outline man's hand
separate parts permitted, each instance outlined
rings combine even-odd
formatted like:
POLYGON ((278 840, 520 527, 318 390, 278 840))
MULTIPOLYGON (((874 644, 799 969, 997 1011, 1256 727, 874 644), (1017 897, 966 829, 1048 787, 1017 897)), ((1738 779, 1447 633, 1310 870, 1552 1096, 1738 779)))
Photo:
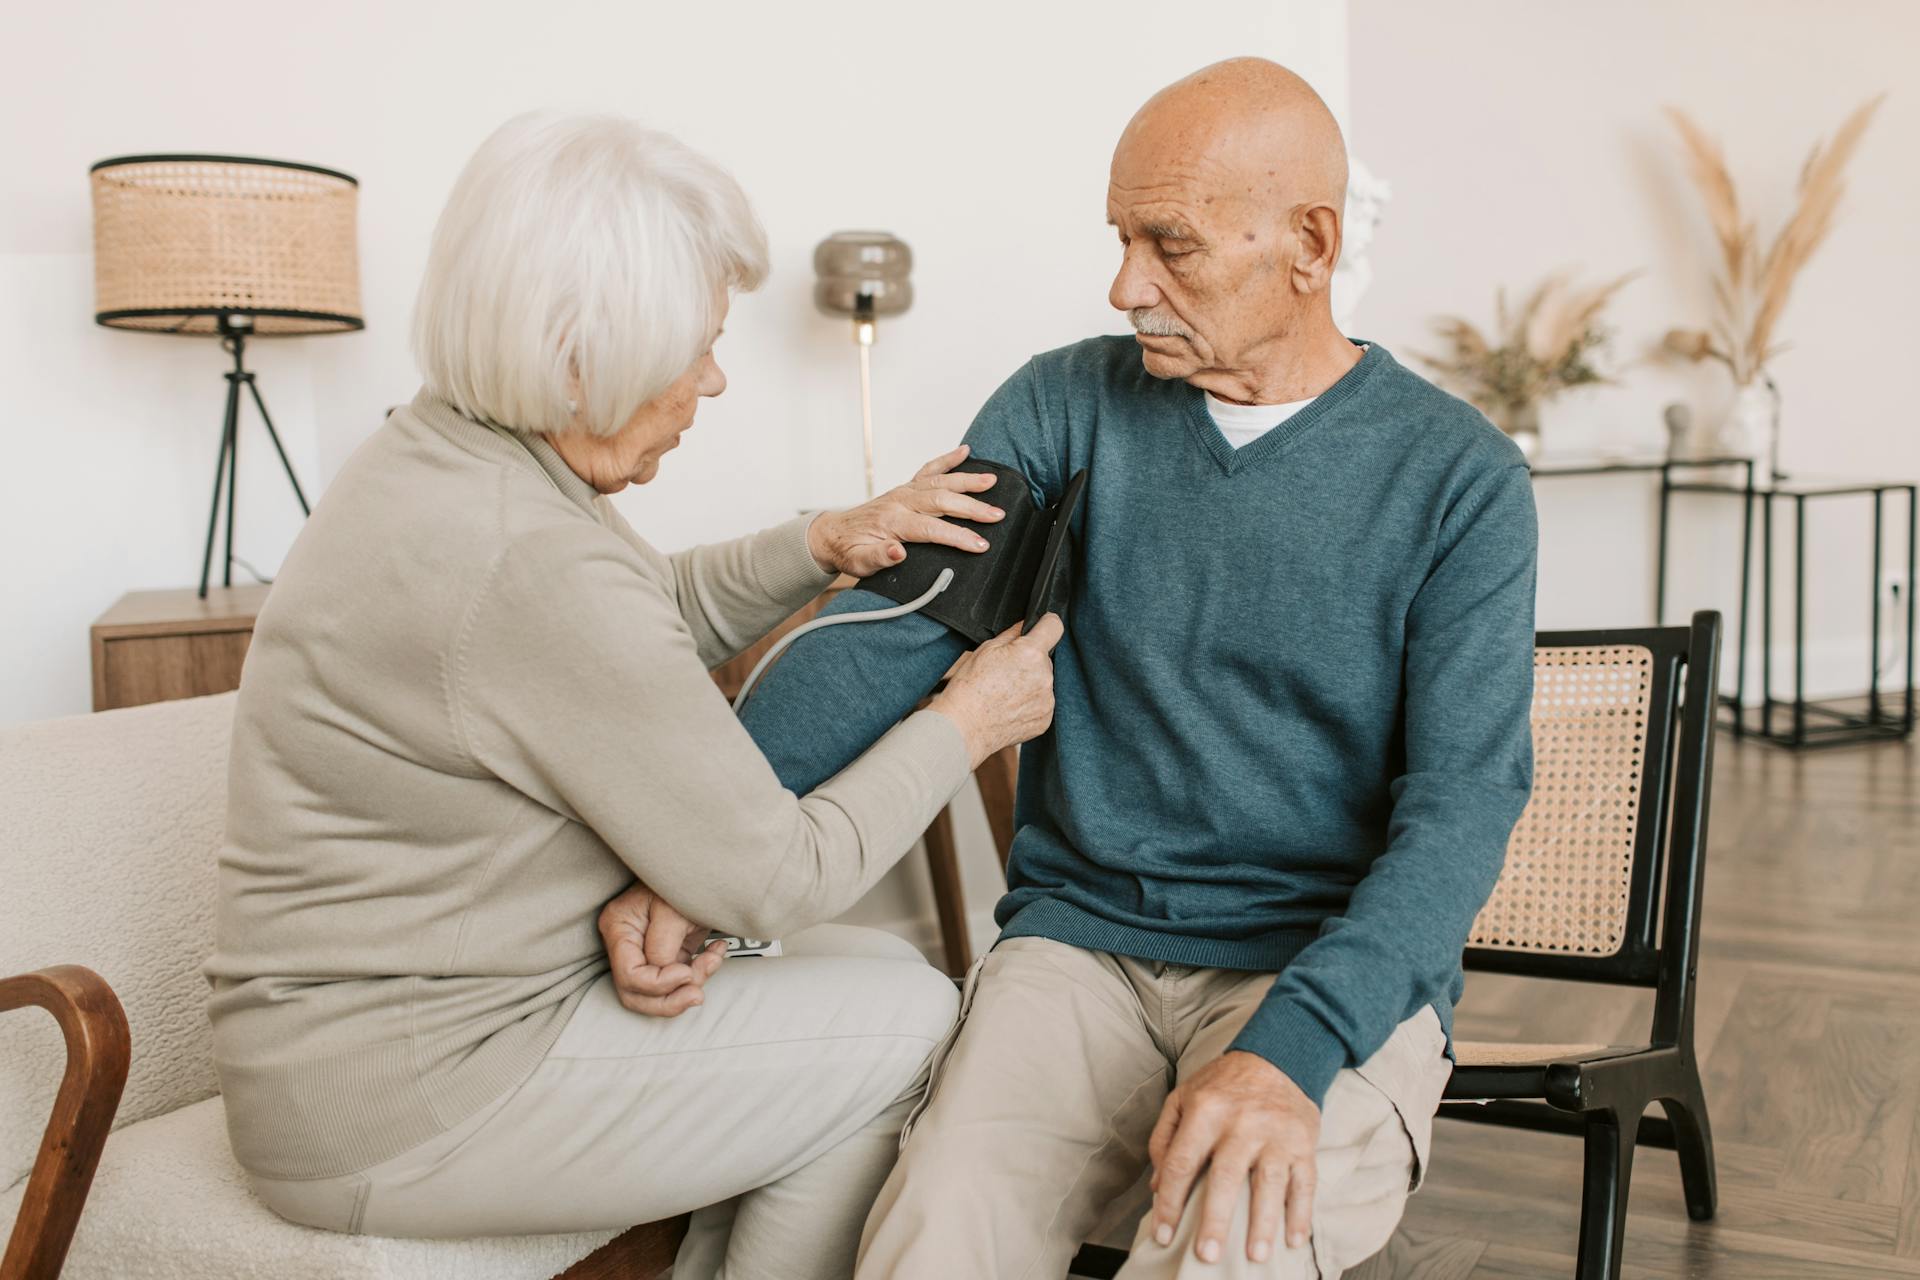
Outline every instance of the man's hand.
POLYGON ((710 930, 695 924, 644 885, 637 883, 607 904, 599 914, 598 927, 609 959, 615 990, 623 1006, 632 1012, 661 1017, 673 1017, 704 1002, 702 987, 723 962, 726 944, 719 941, 694 954, 710 930))
POLYGON ((1196 1178, 1207 1169, 1202 1214, 1195 1238, 1195 1253, 1203 1262, 1219 1261, 1240 1194, 1253 1182, 1246 1256, 1255 1263, 1267 1261, 1284 1210, 1288 1244, 1298 1249, 1308 1240, 1316 1175, 1315 1155, 1320 1129, 1320 1111, 1287 1075, 1258 1055, 1234 1050, 1203 1067, 1170 1094, 1150 1139, 1155 1240, 1170 1244, 1196 1178))

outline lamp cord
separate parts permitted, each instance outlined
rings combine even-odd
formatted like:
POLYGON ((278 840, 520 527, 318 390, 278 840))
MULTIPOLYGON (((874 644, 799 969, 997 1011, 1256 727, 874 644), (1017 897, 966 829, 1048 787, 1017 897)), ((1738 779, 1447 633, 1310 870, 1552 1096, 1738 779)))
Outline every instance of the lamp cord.
POLYGON ((261 585, 271 585, 274 579, 264 575, 254 566, 236 553, 231 559, 255 578, 256 582, 261 585))

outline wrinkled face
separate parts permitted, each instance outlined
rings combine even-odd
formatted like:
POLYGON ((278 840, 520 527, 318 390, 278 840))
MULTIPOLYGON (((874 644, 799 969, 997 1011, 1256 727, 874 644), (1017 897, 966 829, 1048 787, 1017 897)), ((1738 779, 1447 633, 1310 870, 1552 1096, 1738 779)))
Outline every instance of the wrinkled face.
POLYGON ((663 454, 679 445, 681 435, 692 426, 699 398, 720 396, 728 382, 710 347, 666 390, 642 406, 619 433, 606 442, 614 454, 611 471, 620 479, 617 487, 600 491, 610 493, 631 484, 644 484, 656 477, 663 454))
MULTIPOLYGON (((710 346, 664 391, 642 405, 619 431, 609 438, 593 437, 577 431, 549 437, 552 445, 573 470, 602 494, 615 494, 631 484, 645 484, 656 476, 664 454, 678 445, 681 435, 692 426, 699 398, 720 396, 728 384, 710 346)), ((720 304, 720 321, 724 321, 726 302, 720 304)))
POLYGON ((1258 175, 1221 161, 1218 149, 1179 145, 1179 137, 1144 137, 1131 128, 1116 150, 1111 167, 1106 216, 1119 235, 1123 259, 1108 296, 1112 306, 1130 314, 1147 372, 1163 379, 1191 379, 1197 374, 1246 368, 1261 347, 1285 336, 1301 304, 1284 267, 1294 249, 1285 211, 1272 203, 1278 184, 1273 170, 1258 175))

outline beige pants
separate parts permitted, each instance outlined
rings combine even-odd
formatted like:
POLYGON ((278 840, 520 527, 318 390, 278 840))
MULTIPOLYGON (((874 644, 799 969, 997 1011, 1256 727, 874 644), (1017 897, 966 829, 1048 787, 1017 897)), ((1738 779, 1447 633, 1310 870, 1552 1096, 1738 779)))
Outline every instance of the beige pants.
MULTIPOLYGON (((1260 1002, 1273 977, 1132 960, 1030 937, 1004 940, 975 967, 963 996, 961 1024, 935 1054, 931 1090, 909 1122, 902 1155, 867 1222, 857 1274, 863 1280, 1059 1280, 1080 1244, 1143 1205, 1149 1133, 1174 1083, 1223 1053, 1260 1002)), ((1203 1265, 1192 1254, 1201 1196, 1193 1195, 1171 1246, 1155 1245, 1148 1222, 1134 1232, 1125 1280, 1261 1277, 1333 1278, 1385 1245, 1423 1174, 1432 1123, 1450 1069, 1438 1016, 1423 1008, 1361 1066, 1339 1072, 1325 1099, 1317 1159, 1318 1182, 1310 1245, 1294 1251, 1280 1240, 1264 1266, 1246 1261, 1247 1197, 1244 1193, 1220 1263, 1203 1265)))
POLYGON ((648 1018, 623 1009, 605 978, 593 986, 544 1060, 526 1082, 442 1135, 359 1174, 305 1181, 253 1179, 257 1194, 280 1215, 311 1226, 376 1235, 458 1237, 618 1228, 698 1210, 674 1269, 676 1280, 846 1280, 863 1220, 895 1157, 904 1117, 923 1092, 928 1054, 954 1022, 956 990, 908 944, 873 930, 824 925, 788 940, 784 957, 729 960, 710 982, 705 1005, 674 1019, 648 1018))

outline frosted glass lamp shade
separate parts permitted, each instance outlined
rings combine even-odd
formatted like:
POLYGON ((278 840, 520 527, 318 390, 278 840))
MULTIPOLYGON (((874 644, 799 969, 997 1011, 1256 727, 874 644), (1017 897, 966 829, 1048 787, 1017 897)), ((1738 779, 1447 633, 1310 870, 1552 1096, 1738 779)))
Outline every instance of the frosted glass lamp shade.
POLYGON ((204 335, 224 333, 236 317, 250 322, 250 331, 261 336, 334 332, 362 329, 357 252, 357 181, 347 174, 310 165, 234 156, 174 154, 119 157, 92 165, 97 323, 112 327, 204 335))
POLYGON ((813 255, 817 278, 814 293, 815 306, 825 314, 838 317, 873 317, 900 314, 911 306, 913 295, 910 279, 912 256, 909 245, 889 233, 874 231, 845 231, 835 233, 818 244, 813 255))

